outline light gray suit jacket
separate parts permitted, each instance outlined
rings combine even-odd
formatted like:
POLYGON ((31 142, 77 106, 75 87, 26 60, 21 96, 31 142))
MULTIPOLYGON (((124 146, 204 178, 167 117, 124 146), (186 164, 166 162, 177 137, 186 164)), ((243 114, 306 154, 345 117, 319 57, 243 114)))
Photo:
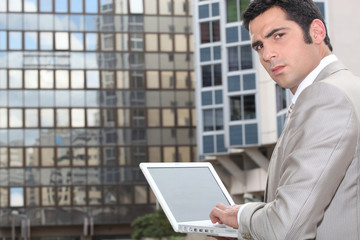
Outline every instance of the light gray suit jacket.
POLYGON ((276 146, 272 155, 268 172, 268 182, 266 196, 266 203, 252 203, 244 208, 241 214, 239 228, 239 239, 278 239, 295 240, 308 239, 329 240, 333 239, 360 240, 360 96, 360 78, 356 77, 339 62, 334 62, 326 67, 319 75, 313 84, 306 88, 299 96, 291 114, 289 115, 282 134, 276 146))

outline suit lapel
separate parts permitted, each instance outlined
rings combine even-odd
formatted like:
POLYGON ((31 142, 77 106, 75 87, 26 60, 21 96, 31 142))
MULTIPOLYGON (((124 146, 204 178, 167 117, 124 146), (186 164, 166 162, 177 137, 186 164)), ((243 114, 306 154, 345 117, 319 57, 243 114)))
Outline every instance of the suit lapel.
POLYGON ((347 70, 347 68, 339 61, 335 61, 324 68, 319 74, 314 81, 315 82, 320 81, 337 72, 341 70, 347 70))

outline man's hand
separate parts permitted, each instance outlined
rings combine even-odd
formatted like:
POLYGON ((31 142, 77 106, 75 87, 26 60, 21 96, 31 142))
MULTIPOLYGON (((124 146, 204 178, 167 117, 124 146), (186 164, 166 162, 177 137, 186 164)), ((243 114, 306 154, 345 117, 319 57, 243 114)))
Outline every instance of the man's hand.
POLYGON ((227 206, 223 204, 219 203, 220 204, 217 204, 215 208, 211 211, 210 216, 212 223, 217 223, 224 224, 226 225, 237 229, 239 227, 238 222, 237 215, 241 205, 237 205, 227 206))

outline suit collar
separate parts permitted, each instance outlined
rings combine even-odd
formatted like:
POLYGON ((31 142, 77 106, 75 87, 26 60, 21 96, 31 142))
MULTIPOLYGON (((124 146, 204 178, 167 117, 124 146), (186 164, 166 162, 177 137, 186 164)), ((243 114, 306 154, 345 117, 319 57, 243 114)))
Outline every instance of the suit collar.
POLYGON ((316 82, 320 81, 333 74, 341 70, 347 70, 347 68, 339 61, 335 61, 324 68, 315 79, 314 82, 316 82))

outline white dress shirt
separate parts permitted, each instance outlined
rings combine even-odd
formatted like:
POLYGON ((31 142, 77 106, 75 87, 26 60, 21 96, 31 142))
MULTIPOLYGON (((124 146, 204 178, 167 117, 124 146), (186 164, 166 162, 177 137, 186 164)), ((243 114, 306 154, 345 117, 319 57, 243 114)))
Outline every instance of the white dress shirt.
MULTIPOLYGON (((333 54, 332 54, 325 57, 321 60, 319 65, 311 72, 309 74, 300 84, 297 89, 292 99, 292 104, 290 105, 294 105, 298 97, 304 89, 310 85, 314 82, 316 78, 323 69, 327 66, 333 62, 337 61, 339 59, 333 54)), ((240 219, 241 213, 246 206, 248 204, 243 204, 240 208, 237 215, 238 222, 240 225, 240 219)))

